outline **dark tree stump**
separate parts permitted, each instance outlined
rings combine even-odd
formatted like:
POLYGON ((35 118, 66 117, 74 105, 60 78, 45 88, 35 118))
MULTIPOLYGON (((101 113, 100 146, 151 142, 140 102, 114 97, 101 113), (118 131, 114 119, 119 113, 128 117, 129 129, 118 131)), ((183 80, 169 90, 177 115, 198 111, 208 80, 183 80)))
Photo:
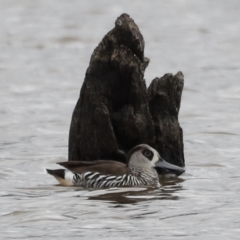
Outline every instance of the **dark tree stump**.
POLYGON ((166 75, 160 79, 156 78, 147 90, 144 78, 144 73, 150 59, 144 57, 144 40, 137 26, 131 18, 126 14, 122 14, 115 22, 115 28, 110 31, 103 39, 93 53, 90 62, 80 94, 79 98, 73 113, 69 137, 69 160, 82 160, 113 159, 124 162, 126 159, 126 153, 134 146, 141 143, 146 143, 156 148, 165 159, 180 166, 184 166, 183 145, 183 139, 182 130, 179 125, 178 120, 178 116, 183 86, 183 76, 180 72, 176 76, 166 75))
POLYGON ((156 137, 154 146, 158 151, 162 157, 170 162, 180 166, 184 166, 185 165, 183 149, 183 133, 182 129, 179 124, 178 119, 178 115, 180 107, 181 97, 183 88, 184 80, 182 72, 178 72, 174 77, 172 74, 166 74, 161 78, 155 78, 150 85, 148 89, 149 102, 149 106, 152 117, 154 124, 155 137, 156 137))

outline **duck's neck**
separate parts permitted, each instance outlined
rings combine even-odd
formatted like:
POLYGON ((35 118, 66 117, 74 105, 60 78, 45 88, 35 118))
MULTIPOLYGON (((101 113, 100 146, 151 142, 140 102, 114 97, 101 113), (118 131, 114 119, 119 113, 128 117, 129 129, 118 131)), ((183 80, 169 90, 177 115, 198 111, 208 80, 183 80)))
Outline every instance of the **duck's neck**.
POLYGON ((153 168, 148 168, 134 167, 132 166, 128 168, 130 168, 133 176, 137 178, 141 184, 139 185, 154 185, 159 186, 159 179, 157 171, 153 168))

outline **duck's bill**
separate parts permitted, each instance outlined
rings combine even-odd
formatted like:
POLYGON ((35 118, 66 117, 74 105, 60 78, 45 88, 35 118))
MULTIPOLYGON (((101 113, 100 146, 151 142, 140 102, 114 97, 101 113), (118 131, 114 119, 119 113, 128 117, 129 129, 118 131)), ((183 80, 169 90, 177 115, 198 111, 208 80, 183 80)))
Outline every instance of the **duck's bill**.
POLYGON ((175 174, 177 176, 181 175, 184 171, 185 173, 185 169, 182 167, 177 166, 169 163, 161 158, 160 158, 158 162, 155 165, 155 167, 159 175, 170 174, 175 174))

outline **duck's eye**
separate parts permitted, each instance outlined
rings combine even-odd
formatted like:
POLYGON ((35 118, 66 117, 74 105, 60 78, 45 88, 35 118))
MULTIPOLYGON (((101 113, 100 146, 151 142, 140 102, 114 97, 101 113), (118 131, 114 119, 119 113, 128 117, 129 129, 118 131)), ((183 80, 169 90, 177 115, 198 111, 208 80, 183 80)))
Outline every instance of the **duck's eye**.
POLYGON ((152 159, 153 153, 149 150, 145 150, 143 153, 144 157, 145 155, 150 161, 152 159))

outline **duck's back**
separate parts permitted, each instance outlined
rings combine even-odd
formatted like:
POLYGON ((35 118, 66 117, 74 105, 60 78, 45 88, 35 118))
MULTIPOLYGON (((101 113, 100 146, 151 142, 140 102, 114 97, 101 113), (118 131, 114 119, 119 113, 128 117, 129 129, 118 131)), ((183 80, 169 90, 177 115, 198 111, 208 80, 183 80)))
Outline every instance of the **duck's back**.
POLYGON ((58 164, 71 171, 81 174, 85 172, 90 172, 94 173, 97 172, 103 175, 115 175, 117 176, 127 174, 129 173, 129 169, 126 164, 119 162, 111 160, 98 160, 94 161, 72 161, 62 162, 58 163, 58 164))

